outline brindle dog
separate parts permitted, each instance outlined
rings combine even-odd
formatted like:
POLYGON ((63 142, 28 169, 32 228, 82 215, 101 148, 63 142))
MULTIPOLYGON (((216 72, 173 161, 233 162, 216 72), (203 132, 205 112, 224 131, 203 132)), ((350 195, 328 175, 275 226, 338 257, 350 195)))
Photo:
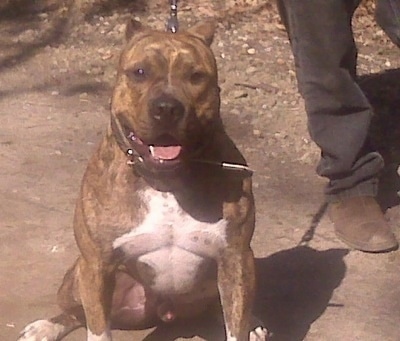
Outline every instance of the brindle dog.
POLYGON ((128 43, 121 56, 117 78, 112 100, 110 125, 104 138, 88 165, 83 180, 74 218, 74 230, 80 256, 65 276, 58 294, 58 301, 63 313, 55 317, 30 323, 21 333, 19 341, 58 341, 77 327, 86 326, 89 341, 110 341, 112 328, 135 329, 186 318, 203 313, 217 302, 221 302, 227 341, 265 340, 266 332, 262 327, 252 328, 251 313, 255 287, 254 259, 250 244, 254 228, 254 203, 251 186, 251 178, 244 169, 245 160, 226 133, 220 117, 220 101, 216 62, 210 47, 215 29, 214 23, 206 22, 177 33, 157 32, 143 27, 135 21, 127 29, 128 43), (226 170, 219 166, 223 163, 229 163, 245 171, 226 170))

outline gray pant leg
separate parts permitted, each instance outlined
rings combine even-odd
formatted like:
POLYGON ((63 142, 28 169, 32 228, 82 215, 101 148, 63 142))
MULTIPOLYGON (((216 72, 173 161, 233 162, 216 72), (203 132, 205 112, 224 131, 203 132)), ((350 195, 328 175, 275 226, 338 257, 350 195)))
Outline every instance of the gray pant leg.
POLYGON ((377 153, 366 150, 367 136, 373 112, 367 99, 355 81, 355 76, 357 53, 352 33, 351 22, 353 13, 360 0, 278 0, 278 7, 288 32, 294 57, 299 90, 305 101, 310 136, 321 149, 321 159, 317 167, 317 174, 330 179, 325 191, 328 201, 333 201, 343 196, 376 195, 377 189, 377 175, 383 166, 383 158, 377 153))
POLYGON ((395 44, 400 48, 400 0, 378 0, 376 4, 376 9, 375 16, 377 22, 386 33, 392 41, 395 44))

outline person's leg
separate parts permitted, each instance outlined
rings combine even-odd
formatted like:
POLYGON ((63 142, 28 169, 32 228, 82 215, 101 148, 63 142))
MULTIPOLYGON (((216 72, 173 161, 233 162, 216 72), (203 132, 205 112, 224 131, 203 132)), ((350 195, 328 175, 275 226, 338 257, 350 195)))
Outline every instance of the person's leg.
POLYGON ((377 0, 376 6, 375 17, 377 22, 386 33, 392 41, 395 44, 400 48, 400 0, 377 0))
POLYGON ((321 158, 316 173, 329 179, 325 191, 326 197, 330 205, 330 216, 333 221, 337 235, 350 246, 365 251, 382 251, 396 247, 397 243, 385 220, 374 197, 377 191, 377 176, 383 165, 383 160, 380 155, 367 149, 367 136, 373 109, 355 81, 357 53, 352 33, 351 22, 353 13, 360 0, 278 0, 278 7, 289 36, 295 60, 299 90, 304 98, 310 135, 321 150, 321 158))

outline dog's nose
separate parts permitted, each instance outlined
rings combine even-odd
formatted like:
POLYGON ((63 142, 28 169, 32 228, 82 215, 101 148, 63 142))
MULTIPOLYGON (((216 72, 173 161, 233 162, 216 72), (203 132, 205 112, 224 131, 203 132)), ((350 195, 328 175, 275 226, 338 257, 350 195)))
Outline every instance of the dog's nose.
POLYGON ((169 125, 173 124, 180 120, 184 115, 185 109, 182 103, 174 97, 169 95, 161 95, 152 102, 150 108, 150 114, 153 119, 154 120, 162 124, 169 125))

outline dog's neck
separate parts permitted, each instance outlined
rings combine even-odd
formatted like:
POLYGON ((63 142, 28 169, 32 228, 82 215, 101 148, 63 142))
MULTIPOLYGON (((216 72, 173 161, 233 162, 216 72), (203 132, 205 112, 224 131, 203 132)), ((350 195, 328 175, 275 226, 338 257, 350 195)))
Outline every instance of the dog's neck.
MULTIPOLYGON (((214 136, 211 144, 204 148, 198 156, 206 160, 215 161, 215 164, 185 161, 175 172, 165 173, 153 172, 137 163, 131 164, 129 157, 119 146, 111 129, 109 129, 103 142, 103 147, 99 149, 99 158, 104 169, 108 169, 121 175, 118 178, 122 186, 126 186, 126 192, 138 191, 147 187, 151 187, 158 191, 172 193, 184 210, 201 221, 212 222, 221 218, 223 202, 236 202, 243 194, 243 184, 249 176, 243 173, 225 169, 216 165, 222 161, 228 161, 239 164, 244 164, 243 158, 223 130, 214 136)), ((114 186, 108 183, 104 185, 114 186)))
POLYGON ((146 167, 144 163, 138 162, 129 162, 132 168, 136 175, 144 179, 147 184, 155 189, 159 191, 166 192, 174 192, 179 191, 179 189, 185 186, 185 180, 187 177, 186 173, 188 173, 189 169, 187 166, 183 166, 179 169, 173 171, 157 172, 152 171, 146 167))

